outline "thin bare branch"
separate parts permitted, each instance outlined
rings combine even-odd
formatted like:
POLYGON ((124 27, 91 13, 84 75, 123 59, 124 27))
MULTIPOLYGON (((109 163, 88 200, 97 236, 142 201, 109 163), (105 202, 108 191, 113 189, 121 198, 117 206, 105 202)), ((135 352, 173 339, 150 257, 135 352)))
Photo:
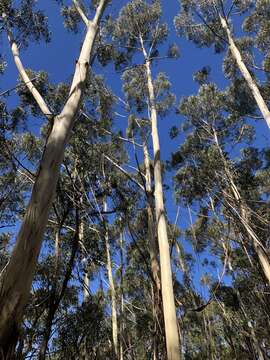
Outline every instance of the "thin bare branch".
POLYGON ((124 169, 118 164, 113 160, 105 154, 102 155, 116 167, 125 175, 133 182, 142 190, 144 191, 144 186, 141 184, 135 179, 124 169))
MULTIPOLYGON (((9 95, 11 91, 17 90, 19 88, 23 86, 26 86, 25 82, 24 84, 19 84, 2 92, 1 94, 0 92, 0 97, 7 95, 5 94, 9 95)), ((32 82, 38 79, 38 76, 35 77, 31 79, 30 78, 30 82, 32 82)))

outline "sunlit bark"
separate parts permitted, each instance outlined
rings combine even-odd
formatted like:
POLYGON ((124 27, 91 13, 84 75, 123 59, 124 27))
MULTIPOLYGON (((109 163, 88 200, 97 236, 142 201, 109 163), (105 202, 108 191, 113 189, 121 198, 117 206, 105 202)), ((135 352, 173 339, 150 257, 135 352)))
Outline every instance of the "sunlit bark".
POLYGON ((170 253, 169 243, 167 229, 167 223, 165 213, 161 163, 160 148, 158 128, 157 117, 157 111, 156 107, 154 89, 151 71, 151 62, 145 50, 142 38, 140 38, 142 49, 144 54, 148 88, 152 133, 152 139, 154 155, 154 174, 155 196, 155 208, 160 260, 161 282, 161 286, 163 309, 163 314, 164 318, 167 353, 168 360, 180 360, 180 348, 174 296, 172 276, 170 253))
MULTIPOLYGON (((24 308, 28 300, 37 260, 40 250, 49 212, 55 193, 56 185, 58 180, 60 165, 62 161, 65 147, 68 141, 79 108, 83 93, 94 43, 98 29, 99 23, 107 2, 106 0, 101 0, 93 20, 89 22, 79 58, 77 62, 75 71, 68 99, 61 113, 56 117, 49 116, 52 128, 47 141, 33 188, 30 200, 8 265, 1 279, 0 308, 0 345, 4 357, 8 358, 9 354, 16 343, 18 324, 21 322, 24 308)), ((10 37, 12 51, 17 68, 25 83, 29 80, 25 76, 22 64, 19 60, 18 48, 12 38, 10 37)), ((26 84, 44 115, 48 116, 48 109, 43 103, 38 92, 31 83, 26 84)))
POLYGON ((227 35, 228 40, 229 44, 229 48, 233 57, 234 58, 241 73, 248 85, 256 102, 258 107, 264 118, 269 128, 270 128, 270 112, 265 101, 262 96, 256 82, 252 77, 244 62, 241 54, 235 43, 233 38, 229 27, 227 22, 224 18, 220 16, 220 20, 221 24, 227 35))

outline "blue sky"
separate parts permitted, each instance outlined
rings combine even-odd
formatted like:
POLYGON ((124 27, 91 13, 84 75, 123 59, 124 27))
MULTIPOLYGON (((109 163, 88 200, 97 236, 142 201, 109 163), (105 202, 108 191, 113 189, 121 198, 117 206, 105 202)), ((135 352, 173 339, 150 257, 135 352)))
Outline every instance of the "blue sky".
MULTIPOLYGON (((81 32, 75 35, 66 31, 63 26, 63 21, 59 11, 59 7, 55 1, 39 0, 36 5, 44 10, 49 19, 49 23, 52 33, 52 41, 48 44, 33 44, 27 50, 22 52, 21 57, 26 68, 30 68, 37 71, 42 70, 48 72, 50 80, 55 83, 64 82, 71 79, 85 29, 81 26, 81 32)), ((221 88, 225 87, 227 82, 222 73, 222 55, 215 55, 213 49, 199 49, 191 43, 176 36, 173 20, 179 9, 179 0, 163 1, 164 20, 168 23, 170 31, 168 43, 176 42, 180 49, 180 58, 176 60, 162 60, 158 66, 158 70, 166 73, 172 84, 172 88, 178 103, 182 96, 190 95, 197 92, 198 86, 192 79, 193 73, 208 64, 212 69, 210 78, 221 88)), ((161 155, 163 160, 168 160, 172 151, 175 151, 184 139, 184 133, 172 141, 169 137, 169 129, 174 125, 179 126, 183 119, 172 111, 165 119, 161 119, 159 123, 161 146, 161 155)), ((2 36, 1 41, 2 55, 7 58, 8 66, 6 73, 1 79, 0 87, 2 91, 15 86, 17 79, 17 71, 14 65, 6 39, 2 36)), ((114 92, 121 96, 120 74, 116 75, 112 73, 112 66, 104 68, 95 63, 94 71, 103 75, 108 84, 114 92)), ((174 201, 172 191, 168 191, 166 199, 167 212, 171 222, 174 222, 177 211, 177 207, 174 201)), ((115 15, 119 9, 127 1, 119 0, 113 0, 111 5, 107 11, 115 15)), ((265 123, 257 124, 258 135, 258 142, 265 144, 267 140, 262 136, 267 130, 265 123)), ((179 226, 184 229, 190 223, 186 210, 181 208, 179 226)), ((115 117, 115 128, 124 129, 127 123, 125 119, 115 117)), ((198 287, 200 274, 203 270, 200 264, 196 264, 197 272, 195 279, 198 287)), ((34 120, 32 130, 38 134, 41 122, 34 120)), ((172 173, 166 176, 166 183, 173 189, 172 173)), ((9 100, 11 105, 16 104, 18 100, 14 92, 9 100)), ((185 248, 191 250, 190 245, 185 243, 185 248)), ((132 154, 130 152, 131 162, 135 162, 132 154)), ((207 254, 208 259, 212 258, 207 254)))

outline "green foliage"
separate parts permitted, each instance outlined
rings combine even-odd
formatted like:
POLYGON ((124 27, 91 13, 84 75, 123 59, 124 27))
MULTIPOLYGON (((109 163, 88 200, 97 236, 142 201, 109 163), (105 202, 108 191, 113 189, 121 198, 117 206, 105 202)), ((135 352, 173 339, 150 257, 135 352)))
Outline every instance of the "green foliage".
POLYGON ((269 52, 269 45, 270 47, 269 38, 270 31, 269 20, 269 12, 270 5, 267 0, 260 0, 255 2, 255 7, 251 14, 245 18, 244 22, 243 27, 245 31, 255 34, 255 40, 256 44, 260 50, 266 53, 269 52))
POLYGON ((198 82, 199 85, 201 85, 208 82, 208 80, 210 73, 211 70, 209 66, 204 66, 203 68, 196 72, 193 76, 193 80, 197 82, 198 82))
POLYGON ((0 12, 1 16, 0 21, 3 25, 3 28, 9 28, 11 27, 15 35, 16 41, 20 43, 21 47, 28 48, 29 42, 34 41, 38 42, 44 39, 46 42, 50 41, 50 33, 48 27, 47 18, 41 10, 34 10, 36 2, 35 0, 21 0, 14 4, 13 2, 5 0, 1 2, 0 12))
POLYGON ((7 66, 7 62, 1 57, 3 56, 0 56, 0 74, 2 75, 4 72, 7 66))
POLYGON ((176 43, 174 43, 170 45, 168 51, 167 55, 169 58, 173 58, 176 59, 180 57, 180 52, 178 47, 176 43))
POLYGON ((210 2, 202 0, 202 1, 185 0, 181 2, 181 9, 179 14, 175 17, 174 22, 177 32, 179 36, 184 36, 188 39, 192 41, 200 47, 206 46, 209 47, 214 45, 215 51, 218 53, 224 50, 224 34, 222 30, 216 9, 210 2))
POLYGON ((61 9, 61 15, 63 16, 64 20, 64 25, 68 30, 72 32, 77 33, 79 29, 79 24, 81 20, 81 19, 74 5, 73 5, 69 7, 67 6, 63 6, 61 9))
POLYGON ((136 47, 139 41, 138 36, 139 34, 144 41, 154 41, 153 53, 156 49, 156 45, 166 40, 168 31, 166 25, 159 22, 161 15, 161 6, 160 1, 156 0, 151 3, 141 0, 133 0, 124 7, 121 11, 114 27, 113 37, 119 44, 128 47, 126 48, 136 47))

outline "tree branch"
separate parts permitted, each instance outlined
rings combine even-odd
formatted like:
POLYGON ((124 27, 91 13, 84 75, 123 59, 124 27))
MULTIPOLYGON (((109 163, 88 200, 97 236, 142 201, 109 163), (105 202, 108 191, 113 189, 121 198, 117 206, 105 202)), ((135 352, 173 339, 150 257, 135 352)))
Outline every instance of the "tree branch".
POLYGON ((142 190, 145 191, 144 187, 135 179, 125 170, 113 160, 109 157, 103 153, 103 156, 109 161, 116 167, 125 175, 133 182, 142 190))
POLYGON ((21 61, 18 47, 15 41, 12 33, 10 29, 7 29, 9 43, 13 56, 15 64, 22 79, 24 83, 25 84, 36 101, 41 111, 47 118, 51 118, 53 115, 51 111, 49 109, 44 99, 36 88, 31 80, 27 74, 23 65, 21 61))
MULTIPOLYGON (((22 84, 19 84, 2 92, 1 94, 0 92, 0 97, 5 96, 7 94, 9 95, 11 91, 13 91, 23 86, 26 86, 25 82, 22 86, 22 84)), ((36 77, 35 77, 31 79, 30 78, 30 82, 32 82, 38 79, 37 75, 36 77)))
POLYGON ((89 23, 89 20, 85 14, 80 4, 77 0, 73 0, 73 3, 78 13, 81 17, 86 26, 88 27, 89 23))
POLYGON ((109 0, 100 0, 99 4, 96 10, 95 16, 92 22, 94 26, 98 26, 96 25, 99 24, 101 17, 109 0))

